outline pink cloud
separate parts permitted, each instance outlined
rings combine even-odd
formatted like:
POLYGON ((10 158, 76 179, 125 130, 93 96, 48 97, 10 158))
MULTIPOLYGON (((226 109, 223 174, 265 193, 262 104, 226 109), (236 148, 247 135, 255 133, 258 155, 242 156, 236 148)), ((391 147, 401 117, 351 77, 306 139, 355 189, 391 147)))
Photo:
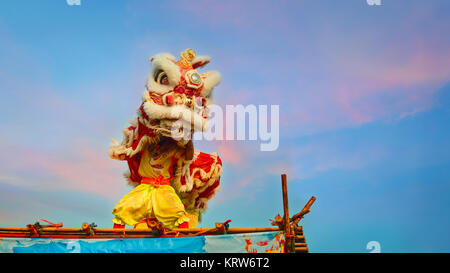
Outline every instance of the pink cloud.
POLYGON ((15 172, 15 179, 8 183, 25 185, 29 187, 38 187, 43 190, 73 190, 100 195, 110 198, 118 198, 126 183, 121 174, 119 164, 108 157, 107 153, 86 143, 71 144, 67 145, 67 149, 60 150, 61 154, 56 154, 42 151, 37 148, 29 147, 20 147, 10 144, 8 148, 3 149, 8 151, 8 158, 4 157, 0 158, 5 169, 3 172, 15 172), (37 181, 42 181, 43 179, 48 180, 43 184, 36 185, 37 181), (36 177, 36 181, 33 181, 31 177, 36 177))
POLYGON ((222 160, 229 164, 236 166, 238 166, 242 163, 243 155, 241 151, 239 150, 239 146, 234 143, 230 141, 226 142, 224 142, 218 145, 217 150, 218 148, 218 153, 222 160))
MULTIPOLYGON (((299 93, 290 101, 282 100, 280 104, 281 116, 281 125, 285 126, 284 130, 290 131, 290 135, 297 135, 300 130, 304 132, 315 132, 351 126, 355 126, 383 119, 394 120, 404 118, 412 113, 416 114, 431 109, 435 104, 434 95, 450 78, 450 56, 449 52, 435 51, 431 48, 423 48, 406 56, 406 61, 395 57, 372 61, 373 57, 369 56, 360 57, 357 61, 341 61, 332 65, 336 74, 334 78, 325 83, 309 82, 305 85, 302 81, 298 87, 299 93)), ((268 90, 267 101, 276 94, 276 89, 268 90)), ((401 48, 393 49, 393 52, 401 51, 401 48)))

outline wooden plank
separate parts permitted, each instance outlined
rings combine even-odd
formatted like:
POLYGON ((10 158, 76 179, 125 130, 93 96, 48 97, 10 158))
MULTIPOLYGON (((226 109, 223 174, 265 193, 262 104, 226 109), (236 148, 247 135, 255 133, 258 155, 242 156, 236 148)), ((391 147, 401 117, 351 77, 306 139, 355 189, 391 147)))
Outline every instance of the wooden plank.
POLYGON ((307 244, 305 243, 295 243, 295 247, 307 247, 307 244))
POLYGON ((299 235, 302 234, 303 234, 303 227, 301 226, 297 226, 297 228, 296 226, 294 230, 295 234, 299 235))
POLYGON ((295 252, 298 253, 308 253, 309 251, 307 247, 302 247, 300 248, 295 248, 295 252))

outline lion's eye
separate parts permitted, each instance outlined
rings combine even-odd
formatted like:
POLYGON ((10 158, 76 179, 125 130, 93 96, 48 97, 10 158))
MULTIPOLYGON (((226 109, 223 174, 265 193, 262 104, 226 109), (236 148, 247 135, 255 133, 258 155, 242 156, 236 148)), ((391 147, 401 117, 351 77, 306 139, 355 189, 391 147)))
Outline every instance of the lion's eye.
POLYGON ((156 80, 154 81, 160 84, 167 85, 169 84, 167 73, 162 70, 158 70, 155 74, 154 80, 156 80))

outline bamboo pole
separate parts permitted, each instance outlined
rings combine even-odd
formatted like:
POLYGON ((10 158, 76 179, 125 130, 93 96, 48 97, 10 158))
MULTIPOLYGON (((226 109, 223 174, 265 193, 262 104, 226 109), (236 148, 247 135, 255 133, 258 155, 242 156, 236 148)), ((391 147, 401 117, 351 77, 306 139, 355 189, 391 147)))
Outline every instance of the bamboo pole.
MULTIPOLYGON (((152 229, 94 229, 95 235, 98 236, 121 236, 125 235, 127 237, 134 235, 139 236, 152 235, 152 229)), ((79 228, 40 228, 41 235, 63 235, 72 236, 77 235, 81 236, 88 235, 88 233, 79 228)), ((248 233, 268 232, 281 230, 277 227, 271 228, 232 228, 228 229, 227 234, 248 233)), ((206 235, 215 234, 224 234, 217 230, 205 228, 195 228, 193 229, 175 229, 167 231, 173 233, 188 234, 193 233, 193 234, 201 232, 206 235)), ((6 227, 4 228, 0 228, 0 238, 2 233, 3 234, 11 236, 15 235, 22 235, 24 234, 29 235, 31 231, 29 228, 12 228, 6 227)))
POLYGON ((303 209, 298 213, 293 216, 290 220, 292 222, 294 222, 295 226, 303 217, 303 216, 310 212, 310 209, 313 203, 315 202, 316 198, 317 197, 312 196, 303 209))
POLYGON ((285 242, 285 252, 290 254, 291 250, 291 241, 290 234, 291 236, 290 227, 290 223, 288 203, 287 182, 287 178, 285 173, 281 175, 282 185, 283 204, 284 216, 284 222, 285 242))

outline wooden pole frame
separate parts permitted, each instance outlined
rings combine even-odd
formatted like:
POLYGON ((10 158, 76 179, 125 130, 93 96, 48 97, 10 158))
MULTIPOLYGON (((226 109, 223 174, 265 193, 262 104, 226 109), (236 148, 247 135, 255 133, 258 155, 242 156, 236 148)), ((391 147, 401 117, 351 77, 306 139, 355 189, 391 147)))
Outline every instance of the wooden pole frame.
MULTIPOLYGON (((133 229, 129 228, 125 229, 101 229, 93 228, 93 235, 80 228, 45 228, 39 229, 40 233, 33 233, 33 231, 27 228, 0 227, 0 238, 5 237, 30 237, 53 238, 89 238, 93 239, 96 238, 151 238, 159 236, 154 236, 151 229, 133 229)), ((199 234, 204 235, 220 235, 224 233, 216 229, 200 228, 195 228, 191 229, 177 229, 169 230, 169 233, 160 237, 168 237, 187 236, 199 234)), ((254 233, 275 231, 279 231, 280 227, 275 227, 273 228, 229 228, 226 234, 254 233)), ((302 228, 300 227, 295 228, 298 232, 302 232, 302 228)))
MULTIPOLYGON (((41 220, 51 224, 49 225, 41 225, 37 223, 34 225, 27 225, 27 228, 0 227, 0 238, 5 237, 17 238, 20 237, 45 238, 88 238, 92 239, 109 238, 144 238, 190 236, 201 236, 226 234, 254 233, 273 231, 283 231, 285 235, 284 253, 289 253, 306 250, 308 253, 304 239, 302 227, 297 225, 304 215, 310 212, 310 208, 315 201, 317 197, 312 197, 301 211, 290 218, 289 213, 288 193, 287 184, 287 174, 281 174, 283 208, 284 214, 283 218, 278 214, 272 222, 272 225, 277 226, 273 228, 230 228, 226 230, 216 224, 216 228, 210 228, 172 229, 161 235, 154 234, 153 229, 99 229, 84 223, 82 228, 62 228, 62 223, 54 224, 42 219, 41 220)), ((230 222, 228 221, 222 224, 230 222)))

